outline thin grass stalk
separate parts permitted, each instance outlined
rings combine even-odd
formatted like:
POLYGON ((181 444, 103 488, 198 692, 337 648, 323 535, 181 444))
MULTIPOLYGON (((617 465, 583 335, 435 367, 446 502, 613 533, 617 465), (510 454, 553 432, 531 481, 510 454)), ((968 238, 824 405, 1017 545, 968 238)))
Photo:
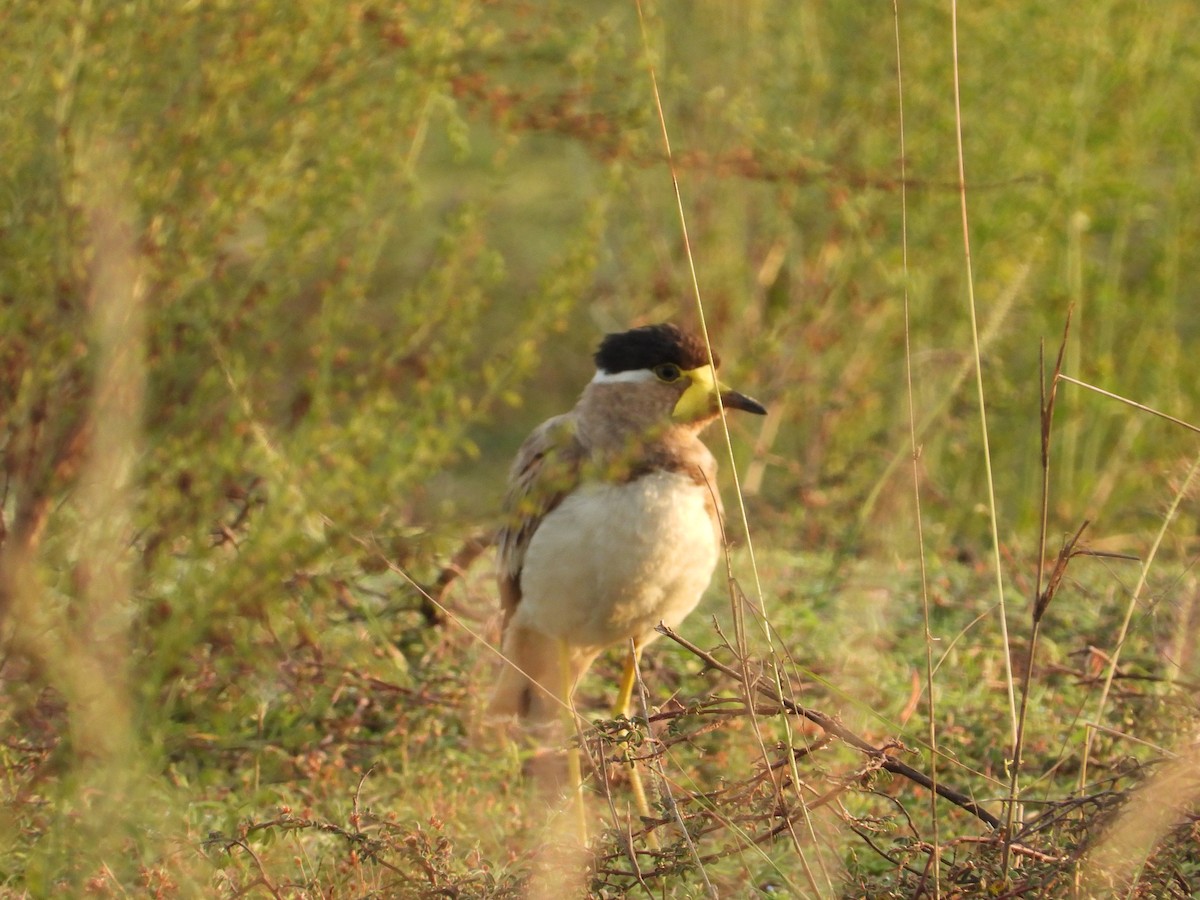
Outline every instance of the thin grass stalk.
MULTIPOLYGON (((1134 614, 1148 578, 1149 572, 1168 529, 1200 468, 1200 452, 1193 460, 1162 521, 1140 570, 1138 580, 1131 595, 1111 657, 1092 722, 1098 723, 1102 721, 1123 648, 1134 614)), ((1059 374, 1059 379, 1086 389, 1163 419, 1192 432, 1200 433, 1200 427, 1133 400, 1071 377, 1059 374)), ((1081 794, 1086 788, 1091 751, 1097 728, 1088 726, 1082 754, 1078 784, 1081 794)), ((1075 883, 1077 891, 1081 890, 1084 870, 1081 864, 1076 866, 1075 883)))
MULTIPOLYGON (((980 352, 984 353, 1002 334, 1002 327, 1007 320, 1016 301, 1025 287, 1032 272, 1038 250, 1043 244, 1040 238, 1035 252, 1024 262, 1005 288, 995 299, 989 311, 990 317, 984 324, 980 339, 980 352)), ((916 427, 917 438, 919 443, 938 420, 944 416, 956 398, 961 387, 974 369, 973 359, 964 357, 932 403, 926 408, 916 427)), ((885 489, 891 484, 893 475, 910 454, 910 449, 902 446, 897 448, 881 471, 869 493, 858 508, 858 528, 864 528, 885 489)))
MULTIPOLYGON (((1200 468, 1200 453, 1190 466, 1183 483, 1174 496, 1140 571, 1138 581, 1132 593, 1111 659, 1093 721, 1101 722, 1119 662, 1120 655, 1132 621, 1133 614, 1145 585, 1149 571, 1168 528, 1200 468)), ((1066 375, 1059 373, 1056 379, 1070 383, 1163 419, 1194 433, 1200 433, 1200 427, 1149 406, 1066 375)), ((1087 772, 1094 733, 1090 728, 1085 743, 1078 785, 1082 791, 1087 782, 1087 772)))
MULTIPOLYGON (((1141 598, 1152 566, 1168 530, 1175 518, 1183 500, 1187 495, 1200 470, 1200 452, 1191 463, 1183 481, 1174 496, 1140 570, 1138 580, 1131 595, 1109 662, 1101 692, 1093 718, 1093 722, 1102 722, 1111 688, 1119 663, 1122 650, 1128 635, 1133 616, 1141 598)), ((1088 728, 1080 771, 1079 787, 1082 791, 1086 783, 1091 748, 1095 733, 1094 729, 1088 728)))
MULTIPOLYGON (((648 32, 641 0, 635 0, 643 48, 647 58, 647 68, 662 136, 665 156, 672 183, 695 304, 703 338, 712 363, 712 349, 694 255, 687 226, 686 215, 655 70, 651 57, 648 32)), ((761 615, 760 622, 772 664, 770 668, 779 694, 783 696, 784 688, 774 648, 761 578, 757 565, 749 521, 733 451, 732 435, 718 394, 719 418, 725 443, 754 583, 755 595, 761 615)), ((814 843, 817 837, 800 790, 801 779, 793 754, 788 754, 793 786, 814 843)), ((793 832, 793 841, 812 890, 820 896, 821 892, 801 844, 793 832)), ((731 601, 735 608, 735 626, 741 644, 744 640, 744 617, 739 615, 737 592, 730 591, 731 601)), ((793 746, 794 740, 791 723, 786 714, 781 712, 780 719, 788 746, 793 746)), ((769 764, 768 754, 759 729, 755 727, 755 732, 763 759, 769 764)), ((833 881, 819 853, 818 858, 826 884, 833 890, 833 881)), ((748 702, 752 699, 747 673, 743 673, 748 702)))
POLYGON ((1185 429, 1200 434, 1200 427, 1156 409, 1133 400, 1061 373, 1059 379, 1086 389, 1111 399, 1113 399, 1139 410, 1163 419, 1185 429))
MULTIPOLYGON (((641 0, 635 0, 645 53, 648 59, 647 66, 673 189, 694 300, 703 338, 712 364, 712 349, 694 255, 687 226, 686 215, 657 80, 655 68, 649 60, 650 49, 641 0)), ((768 650, 772 650, 772 636, 766 608, 760 573, 757 566, 752 537, 739 476, 734 461, 732 438, 719 393, 717 397, 720 421, 728 455, 741 522, 745 532, 745 540, 755 587, 755 597, 763 614, 761 622, 768 650)))
POLYGON ((1042 618, 1049 599, 1045 592, 1045 559, 1049 522, 1050 456, 1054 407, 1057 394, 1057 377, 1061 373, 1070 327, 1072 309, 1068 308, 1064 330, 1048 392, 1045 375, 1044 340, 1039 347, 1040 468, 1042 473, 1035 585, 1031 606, 1031 629, 1024 672, 1022 680, 1017 735, 1014 743, 1002 858, 1002 870, 1007 879, 1011 860, 1011 849, 1016 808, 1020 799, 1019 780, 1031 682, 1042 618))
POLYGON ((951 0, 952 54, 959 197, 970 321, 976 374, 977 398, 979 409, 988 498, 988 505, 999 618, 1003 648, 1006 683, 1009 706, 1012 743, 1015 747, 1017 736, 1017 708, 1007 618, 993 471, 988 430, 978 323, 971 252, 963 138, 958 37, 957 0, 951 0))
POLYGON ((920 486, 920 449, 918 444, 913 376, 909 279, 907 183, 903 84, 899 0, 893 0, 896 65, 899 152, 900 163, 901 248, 902 252, 905 371, 911 457, 915 524, 917 537, 925 653, 925 673, 928 713, 928 739, 930 750, 930 778, 933 786, 930 791, 931 837, 931 866, 933 874, 933 893, 935 900, 941 896, 940 869, 941 856, 937 786, 938 780, 937 709, 934 684, 933 641, 930 625, 930 605, 920 486))
POLYGON ((1036 611, 1042 594, 1045 576, 1045 559, 1049 512, 1048 500, 1050 483, 1048 415, 1052 401, 1048 401, 1044 373, 1044 343, 1039 349, 1041 429, 1041 469, 1042 475, 1036 572, 1031 627, 1024 674, 1022 679, 1020 704, 1016 737, 1014 742, 1008 802, 1006 808, 1002 863, 1002 872, 1007 880, 1010 868, 1012 837, 1014 830, 1016 806, 1019 801, 1019 779, 1032 673, 1040 630, 1041 617, 1036 611))

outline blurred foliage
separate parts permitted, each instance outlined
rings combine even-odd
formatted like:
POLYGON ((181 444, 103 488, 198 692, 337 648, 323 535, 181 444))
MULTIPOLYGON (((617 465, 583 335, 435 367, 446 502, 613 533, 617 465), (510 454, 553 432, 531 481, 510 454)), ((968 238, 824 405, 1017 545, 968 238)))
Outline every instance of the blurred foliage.
MULTIPOLYGON (((0 75, 0 616, 4 797, 0 885, 34 893, 135 885, 168 895, 212 886, 178 846, 197 846, 209 829, 232 836, 276 797, 264 785, 315 781, 289 800, 316 805, 348 835, 347 784, 404 744, 386 774, 422 788, 392 812, 418 822, 431 795, 478 804, 465 721, 487 655, 427 628, 416 595, 392 565, 430 581, 447 551, 492 520, 510 454, 533 423, 569 405, 589 376, 588 352, 602 332, 658 319, 697 320, 635 5, 507 2, 196 3, 2 0, 0 75), (132 416, 138 431, 115 449, 104 442, 110 407, 132 416), (458 780, 428 786, 430 759, 458 780), (136 816, 90 800, 105 789, 136 816)), ((936 552, 972 558, 987 541, 957 185, 950 20, 943 4, 901 4, 898 72, 892 5, 664 0, 645 11, 708 322, 734 384, 765 401, 783 424, 757 439, 734 422, 737 460, 759 466, 751 519, 783 557, 809 547, 831 552, 806 595, 859 551, 913 557, 904 335, 908 299, 927 534, 936 552), (897 99, 904 87, 903 170, 897 99)), ((1200 245, 1200 65, 1190 5, 1109 0, 1090 6, 1019 3, 960 8, 959 61, 971 242, 1003 539, 1028 541, 1038 508, 1038 342, 1052 355, 1072 303, 1067 373, 1186 419, 1196 407, 1200 361, 1186 350, 1200 332, 1200 298, 1190 277, 1200 245)), ((1196 443, 1190 433, 1064 385, 1055 430, 1052 529, 1072 530, 1084 516, 1108 545, 1141 552, 1196 443)), ((499 892, 515 890, 512 874, 445 862, 434 824, 393 834, 417 872, 499 892)), ((791 566, 778 558, 767 587, 788 595, 791 566)), ((818 614, 801 604, 797 630, 818 614)))

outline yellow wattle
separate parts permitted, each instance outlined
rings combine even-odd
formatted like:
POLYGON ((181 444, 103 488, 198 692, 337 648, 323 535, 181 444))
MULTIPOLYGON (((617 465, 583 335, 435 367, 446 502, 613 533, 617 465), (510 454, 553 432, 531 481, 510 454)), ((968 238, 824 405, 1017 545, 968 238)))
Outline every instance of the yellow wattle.
POLYGON ((684 371, 683 375, 690 383, 674 407, 672 417, 677 420, 687 422, 698 420, 710 415, 713 411, 719 388, 713 368, 707 364, 695 369, 684 371))

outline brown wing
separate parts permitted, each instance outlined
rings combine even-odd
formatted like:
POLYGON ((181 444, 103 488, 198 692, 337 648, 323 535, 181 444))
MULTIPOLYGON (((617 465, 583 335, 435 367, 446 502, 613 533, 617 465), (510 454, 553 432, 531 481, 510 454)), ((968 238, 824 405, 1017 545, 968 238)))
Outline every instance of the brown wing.
POLYGON ((505 503, 505 521, 498 535, 498 576, 505 628, 521 599, 520 576, 529 543, 544 517, 560 503, 565 495, 577 485, 586 451, 577 436, 573 414, 567 413, 547 420, 528 437, 518 452, 509 477, 509 488, 505 503))

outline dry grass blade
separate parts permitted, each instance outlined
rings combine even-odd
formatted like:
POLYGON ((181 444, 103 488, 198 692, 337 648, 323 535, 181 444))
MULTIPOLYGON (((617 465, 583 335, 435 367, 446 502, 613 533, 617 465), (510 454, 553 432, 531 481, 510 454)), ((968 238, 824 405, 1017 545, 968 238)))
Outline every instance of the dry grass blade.
MULTIPOLYGON (((1102 722, 1113 683, 1116 676, 1122 651, 1129 635, 1134 613, 1142 601, 1149 574, 1168 529, 1174 521, 1185 497, 1189 494, 1192 485, 1200 473, 1200 452, 1192 461, 1184 478, 1174 496, 1142 564, 1137 582, 1132 591, 1109 660, 1103 685, 1093 717, 1094 721, 1102 722)), ((1080 784, 1085 784, 1094 732, 1089 731, 1084 745, 1080 775, 1080 784)))
POLYGON ((1016 745, 1018 738, 1018 711, 1012 667, 999 530, 998 513, 988 426, 980 337, 974 282, 968 211, 960 79, 957 1, 951 0, 951 15, 954 103, 961 224, 968 304, 976 381, 976 388, 983 457, 987 488, 987 508, 989 517, 992 557, 1000 631, 1004 650, 1005 684, 1008 696, 1012 744, 1016 745))
POLYGON ((930 625, 930 594, 921 499, 920 447, 918 441, 916 405, 913 377, 913 360, 909 279, 908 217, 905 126, 899 3, 895 0, 893 7, 895 39, 900 179, 901 239, 903 275, 905 384, 906 390, 915 524, 920 575, 922 618, 924 630, 924 670, 928 710, 929 773, 933 788, 930 792, 931 838, 932 851, 930 865, 933 875, 933 895, 936 900, 941 897, 939 820, 937 798, 938 771, 937 708, 934 674, 934 640, 930 625))
POLYGON ((1058 373, 1056 379, 1070 383, 1111 399, 1115 400, 1139 410, 1163 419, 1195 433, 1200 433, 1200 427, 1154 408, 1067 375, 1058 373))
MULTIPOLYGON (((1200 471, 1200 454, 1196 455, 1166 512, 1142 564, 1137 582, 1131 593, 1109 660, 1104 682, 1093 718, 1097 722, 1102 722, 1113 682, 1116 676, 1122 650, 1126 642, 1135 611, 1141 601, 1150 571, 1167 532, 1200 471)), ((1146 405, 1058 372, 1055 379, 1073 384, 1160 418, 1193 432, 1200 433, 1200 427, 1146 405)), ((1080 771, 1080 785, 1086 783, 1094 732, 1089 730, 1084 746, 1080 771)))

